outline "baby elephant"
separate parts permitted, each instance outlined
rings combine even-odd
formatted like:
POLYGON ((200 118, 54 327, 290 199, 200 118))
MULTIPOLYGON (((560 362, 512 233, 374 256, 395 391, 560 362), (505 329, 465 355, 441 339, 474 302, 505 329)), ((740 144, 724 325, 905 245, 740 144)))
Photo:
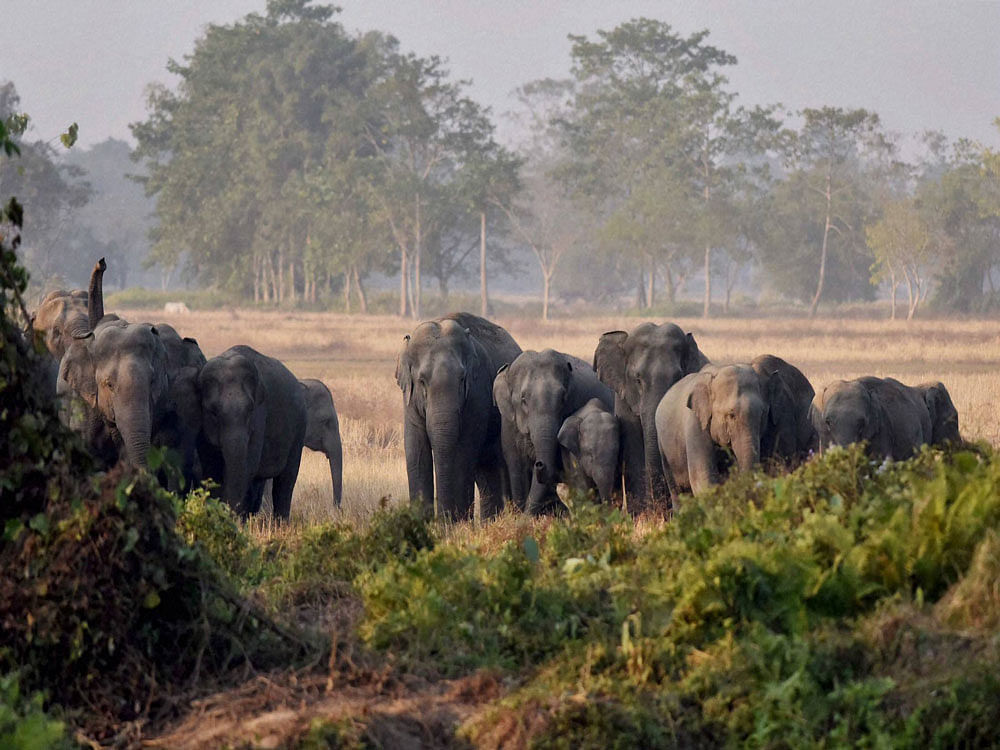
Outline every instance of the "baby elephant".
POLYGON ((306 403, 307 418, 304 445, 312 450, 323 452, 329 461, 334 501, 337 507, 341 507, 342 495, 342 479, 343 459, 338 417, 331 393, 323 382, 315 379, 305 379, 300 381, 303 387, 306 403))
POLYGON ((922 445, 958 437, 957 414, 944 386, 939 384, 928 384, 914 388, 893 379, 868 376, 849 381, 837 381, 828 385, 815 399, 813 413, 822 448, 832 445, 847 445, 866 440, 871 458, 907 459, 922 445), (931 415, 932 407, 934 412, 933 423, 931 415))
POLYGON ((567 418, 560 428, 557 439, 561 447, 564 475, 568 484, 575 489, 583 491, 594 489, 604 503, 610 502, 618 474, 619 460, 619 421, 600 399, 594 398, 567 418))

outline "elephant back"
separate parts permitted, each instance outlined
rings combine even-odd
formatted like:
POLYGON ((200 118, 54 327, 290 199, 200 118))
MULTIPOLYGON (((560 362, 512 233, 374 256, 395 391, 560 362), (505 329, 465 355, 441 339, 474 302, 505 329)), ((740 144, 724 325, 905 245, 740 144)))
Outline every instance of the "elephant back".
POLYGON ((438 321, 452 320, 468 331, 469 335, 480 344, 487 355, 490 367, 494 374, 505 364, 510 364, 523 351, 506 329, 486 319, 467 312, 455 312, 442 317, 438 321))

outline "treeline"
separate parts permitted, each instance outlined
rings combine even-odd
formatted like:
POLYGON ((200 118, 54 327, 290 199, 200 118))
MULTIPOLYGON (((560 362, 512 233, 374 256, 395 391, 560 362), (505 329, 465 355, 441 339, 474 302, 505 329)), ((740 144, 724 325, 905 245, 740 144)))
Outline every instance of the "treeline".
POLYGON ((903 298, 909 317, 929 298, 942 310, 981 314, 999 306, 1000 170, 997 154, 974 142, 926 132, 902 159, 902 136, 888 132, 874 111, 821 106, 796 112, 743 104, 725 76, 737 59, 709 43, 707 30, 683 36, 661 21, 638 18, 591 37, 571 36, 571 75, 565 80, 539 80, 520 87, 507 146, 499 142, 492 113, 469 97, 466 83, 451 77, 441 59, 404 52, 393 37, 377 32, 350 34, 335 20, 335 9, 305 0, 268 0, 266 13, 249 15, 233 25, 209 26, 190 56, 167 67, 181 79, 177 88, 151 87, 146 121, 133 124, 136 167, 156 205, 149 262, 262 304, 322 303, 342 293, 347 309, 368 309, 367 289, 375 277, 399 278, 399 314, 420 317, 424 291, 433 284, 444 298, 455 285, 479 277, 483 312, 488 310, 487 277, 522 272, 525 259, 533 258, 542 283, 542 315, 548 317, 551 296, 614 306, 630 298, 645 310, 699 282, 706 316, 718 302, 727 312, 736 289, 806 304, 813 315, 821 303, 873 300, 880 286, 903 298))

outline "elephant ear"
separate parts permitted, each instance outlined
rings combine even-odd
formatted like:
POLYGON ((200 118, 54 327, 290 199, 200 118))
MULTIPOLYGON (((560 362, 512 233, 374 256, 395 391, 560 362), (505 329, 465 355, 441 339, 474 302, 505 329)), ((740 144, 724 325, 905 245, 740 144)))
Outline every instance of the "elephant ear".
POLYGON ((794 429, 796 405, 790 389, 779 373, 775 373, 769 376, 761 376, 766 385, 766 394, 769 407, 769 423, 776 428, 786 426, 790 429, 794 429))
POLYGON ((625 381, 626 359, 624 347, 625 343, 628 338, 628 333, 624 331, 611 331, 603 334, 598 343, 594 356, 594 369, 599 379, 620 395, 624 394, 625 381))
POLYGON ((932 442, 936 444, 942 442, 948 438, 953 431, 949 429, 953 424, 957 433, 958 414, 945 386, 940 381, 924 386, 924 401, 928 410, 932 427, 932 442))
POLYGON ((575 456, 580 456, 580 429, 582 421, 581 417, 572 415, 564 421, 557 436, 558 443, 575 456))
POLYGON ((493 391, 494 403, 498 408, 503 418, 509 422, 515 422, 514 408, 510 386, 508 379, 509 368, 509 364, 504 364, 499 369, 494 380, 493 387, 493 391))
POLYGON ((91 351, 92 335, 91 333, 72 342, 60 362, 59 379, 64 381, 93 408, 97 408, 97 391, 96 368, 91 351))
POLYGON ((402 391, 404 400, 404 404, 409 405, 412 397, 413 389, 413 384, 411 366, 411 361, 408 352, 408 347, 410 340, 410 336, 406 334, 403 338, 403 345, 397 357, 395 374, 397 383, 402 391))
POLYGON ((700 379, 693 387, 689 395, 687 403, 687 407, 693 411, 698 419, 702 429, 706 432, 710 430, 712 413, 711 392, 710 381, 706 379, 700 379))
POLYGON ((692 333, 688 332, 685 338, 685 350, 681 365, 682 365, 684 375, 700 371, 703 366, 709 362, 699 348, 692 333))

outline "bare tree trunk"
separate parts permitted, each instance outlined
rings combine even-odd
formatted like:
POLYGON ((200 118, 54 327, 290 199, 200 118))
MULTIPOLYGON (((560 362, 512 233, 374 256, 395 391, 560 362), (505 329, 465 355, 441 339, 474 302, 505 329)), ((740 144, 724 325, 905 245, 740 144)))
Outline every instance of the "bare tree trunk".
POLYGON ((253 279, 254 301, 255 304, 259 303, 260 299, 260 257, 254 254, 253 263, 253 279))
POLYGON ((648 306, 651 308, 655 305, 655 266, 650 258, 649 265, 649 271, 647 281, 647 290, 646 294, 648 306))
POLYGON ((703 317, 706 318, 710 317, 711 307, 711 246, 706 243, 704 261, 705 286, 703 306, 703 317))
POLYGON ((542 317, 543 321, 549 321, 549 316, 550 283, 551 285, 552 272, 550 271, 543 270, 543 300, 542 317))
POLYGON ((664 273, 665 287, 668 299, 668 300, 672 305, 675 301, 676 293, 675 283, 671 266, 668 262, 664 267, 664 273))
POLYGON ((360 274, 356 265, 353 270, 353 274, 354 282, 359 301, 360 312, 364 315, 368 313, 367 297, 362 282, 360 274))
POLYGON ((898 286, 899 283, 896 277, 895 271, 890 268, 890 316, 890 320, 896 320, 896 298, 898 286))
POLYGON ((826 217, 822 245, 820 266, 816 291, 810 306, 810 317, 815 317, 819 302, 823 291, 828 249, 828 241, 831 224, 832 193, 831 188, 832 177, 829 166, 826 177, 826 188, 825 192, 826 202, 826 217))
POLYGON ((645 284, 644 271, 640 268, 637 286, 636 303, 637 308, 641 310, 646 308, 645 284))
POLYGON ((289 271, 289 297, 290 301, 294 306, 296 299, 295 267, 294 260, 290 260, 288 265, 289 271))
POLYGON ((400 247, 401 256, 400 283, 400 304, 399 313, 400 317, 406 317, 408 313, 408 288, 409 266, 407 253, 405 248, 400 247))
POLYGON ((481 222, 480 243, 480 283, 481 305, 481 317, 487 317, 489 313, 489 308, 486 267, 486 212, 481 210, 480 217, 481 222))
POLYGON ((344 287, 343 291, 344 295, 344 302, 345 312, 350 315, 351 311, 351 276, 349 271, 345 271, 344 276, 344 287))
POLYGON ((914 300, 914 294, 913 283, 909 274, 904 265, 904 274, 907 287, 908 299, 908 304, 907 321, 911 320, 915 312, 916 306, 914 300))
POLYGON ((421 316, 421 296, 422 290, 421 273, 422 239, 421 206, 420 197, 418 193, 415 200, 415 253, 414 268, 415 272, 414 287, 414 302, 412 306, 413 317, 418 320, 421 316))

